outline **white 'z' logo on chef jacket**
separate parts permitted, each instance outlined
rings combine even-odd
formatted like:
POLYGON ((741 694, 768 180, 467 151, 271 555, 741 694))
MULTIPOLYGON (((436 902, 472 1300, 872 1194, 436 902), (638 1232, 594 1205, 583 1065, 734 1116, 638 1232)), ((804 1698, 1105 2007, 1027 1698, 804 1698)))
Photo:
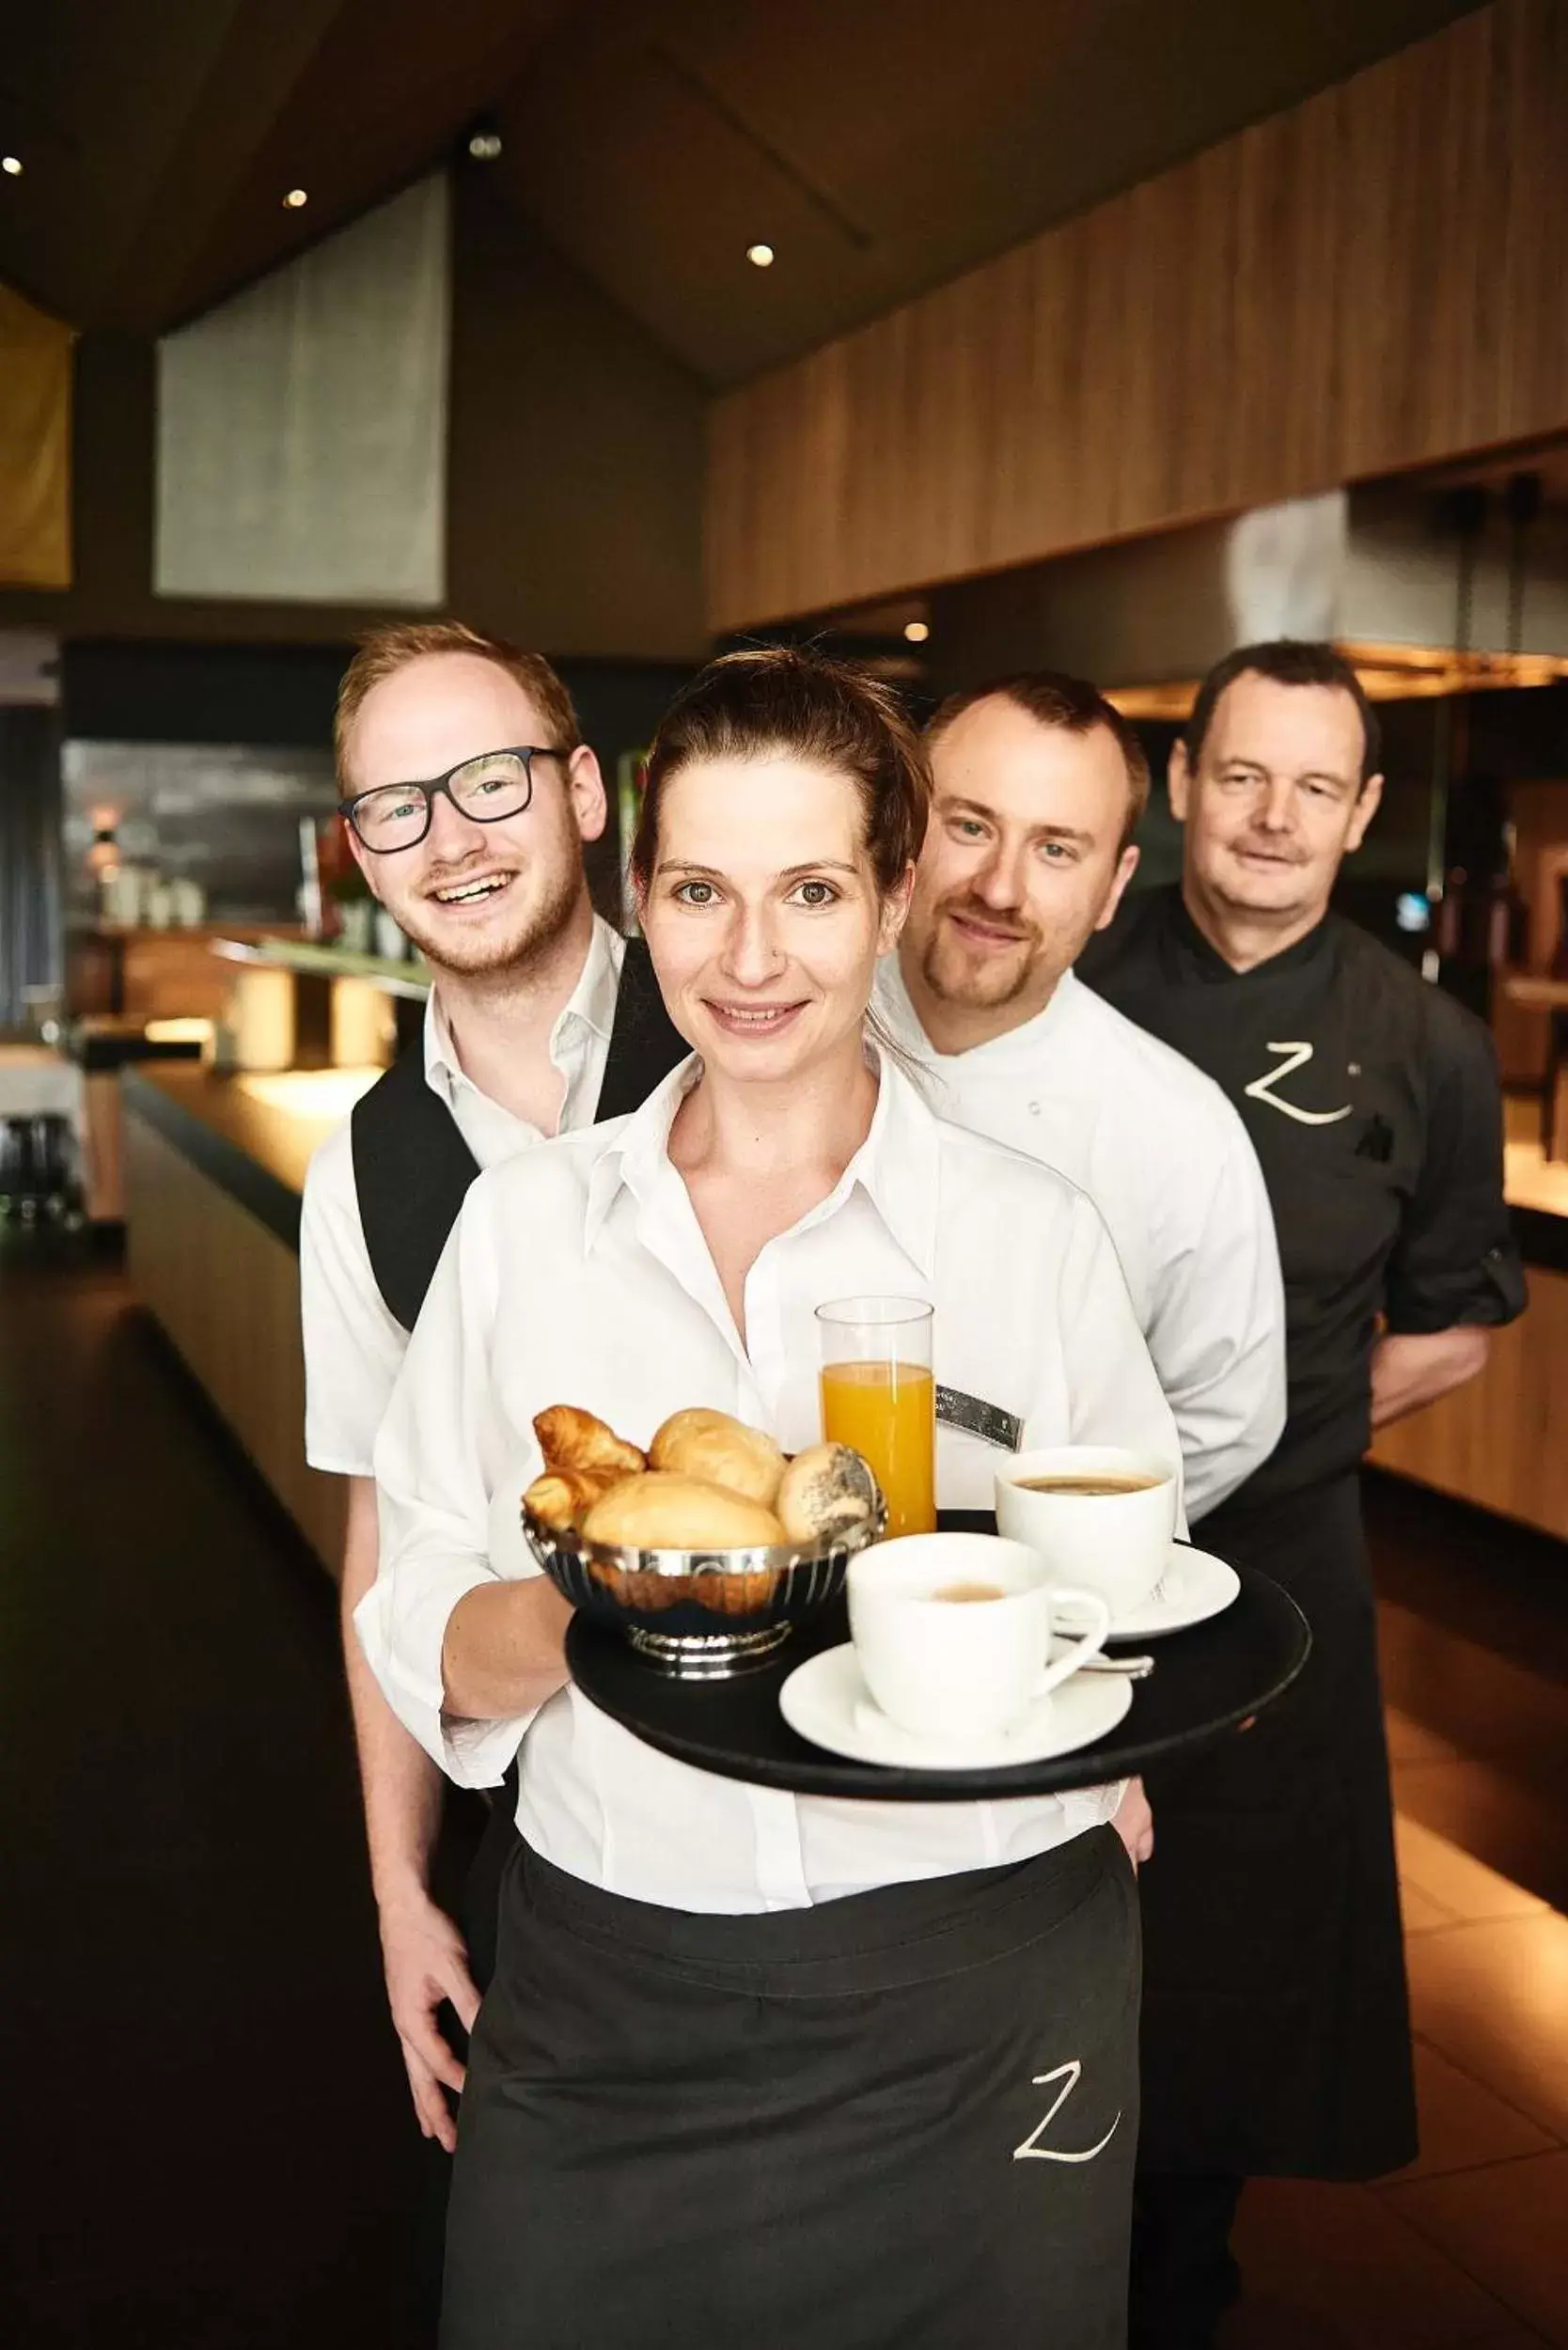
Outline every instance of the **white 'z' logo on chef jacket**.
POLYGON ((1269 1051, 1283 1057, 1272 1070, 1245 1088, 1247 1096, 1265 1103, 1292 1120, 1306 1125, 1325 1125, 1341 1121, 1353 1114, 1353 1104, 1332 1111, 1309 1111, 1284 1100, 1272 1089, 1276 1084, 1310 1061, 1314 1053, 1314 1046, 1309 1042, 1271 1042, 1266 1046, 1269 1051))

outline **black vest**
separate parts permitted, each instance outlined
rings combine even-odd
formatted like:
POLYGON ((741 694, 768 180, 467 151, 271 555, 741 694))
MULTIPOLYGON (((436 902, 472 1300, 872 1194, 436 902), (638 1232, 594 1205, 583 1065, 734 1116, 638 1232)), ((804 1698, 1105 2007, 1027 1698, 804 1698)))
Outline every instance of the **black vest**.
MULTIPOLYGON (((426 1079, 422 1042, 404 1052, 355 1106, 352 1118, 353 1160, 359 1212, 371 1268, 384 1303, 401 1327, 411 1332, 468 1187, 480 1169, 448 1112, 426 1079)), ((637 1107, 690 1049, 668 1020, 644 941, 633 939, 626 945, 606 1063, 595 1120, 612 1119, 637 1107)))

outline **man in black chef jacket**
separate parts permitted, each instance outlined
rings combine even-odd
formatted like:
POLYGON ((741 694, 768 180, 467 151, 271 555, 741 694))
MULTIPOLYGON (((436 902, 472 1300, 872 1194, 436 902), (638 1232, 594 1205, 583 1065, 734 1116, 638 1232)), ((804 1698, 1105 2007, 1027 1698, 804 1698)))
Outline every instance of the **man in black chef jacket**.
POLYGON ((1182 883, 1136 897, 1078 966, 1085 980, 1219 1082, 1246 1120, 1275 1210, 1287 1296, 1288 1421, 1276 1453, 1196 1531, 1205 1548, 1268 1572, 1297 1598, 1314 1632, 1310 1663, 1292 1696, 1216 1756, 1148 1776, 1158 1841, 1144 1878, 1144 2102, 1134 2260, 1134 2343, 1196 2350, 1238 2288, 1228 2234, 1247 2175, 1371 2178, 1404 2163, 1416 2151, 1408 2024, 1371 1588, 1359 1510, 1358 1465, 1372 1429, 1431 1402, 1481 1370, 1493 1327, 1523 1310, 1523 1283, 1503 1199, 1501 1103, 1492 1045, 1481 1023, 1328 904, 1341 859, 1360 846, 1381 797, 1376 722, 1352 669, 1330 646, 1280 642, 1234 651, 1205 679, 1169 767, 1170 806, 1185 830, 1182 883))

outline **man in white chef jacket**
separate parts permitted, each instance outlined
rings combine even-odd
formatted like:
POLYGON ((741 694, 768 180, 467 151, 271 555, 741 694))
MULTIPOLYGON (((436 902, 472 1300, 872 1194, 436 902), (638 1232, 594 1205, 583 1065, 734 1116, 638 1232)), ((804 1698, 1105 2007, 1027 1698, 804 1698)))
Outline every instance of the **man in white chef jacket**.
POLYGON ((933 1109, 1061 1170, 1092 1197, 1112 1234, 1148 1346, 1182 1438, 1188 1521, 1196 1524, 1258 1468, 1278 1442, 1285 1418, 1284 1306, 1273 1219, 1257 1159, 1239 1116, 1214 1082, 1076 981, 1071 967, 1091 935, 1111 920, 1138 860, 1132 838, 1148 799, 1149 766, 1133 729, 1090 683, 1041 671, 1009 678, 944 702, 927 730, 935 789, 912 909, 899 948, 879 972, 876 1010, 923 1071, 933 1109))

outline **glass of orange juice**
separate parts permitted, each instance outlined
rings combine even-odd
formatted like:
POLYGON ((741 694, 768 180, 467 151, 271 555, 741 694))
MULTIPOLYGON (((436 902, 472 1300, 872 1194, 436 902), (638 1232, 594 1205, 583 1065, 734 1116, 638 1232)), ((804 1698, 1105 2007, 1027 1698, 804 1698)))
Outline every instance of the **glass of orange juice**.
POLYGON ((876 1477, 887 1504, 887 1537, 933 1531, 936 1526, 934 1484, 935 1402, 932 1344, 933 1308, 912 1298, 858 1297, 831 1302, 816 1308, 822 1346, 821 1390, 823 1439, 842 1443, 862 1454, 876 1477))

